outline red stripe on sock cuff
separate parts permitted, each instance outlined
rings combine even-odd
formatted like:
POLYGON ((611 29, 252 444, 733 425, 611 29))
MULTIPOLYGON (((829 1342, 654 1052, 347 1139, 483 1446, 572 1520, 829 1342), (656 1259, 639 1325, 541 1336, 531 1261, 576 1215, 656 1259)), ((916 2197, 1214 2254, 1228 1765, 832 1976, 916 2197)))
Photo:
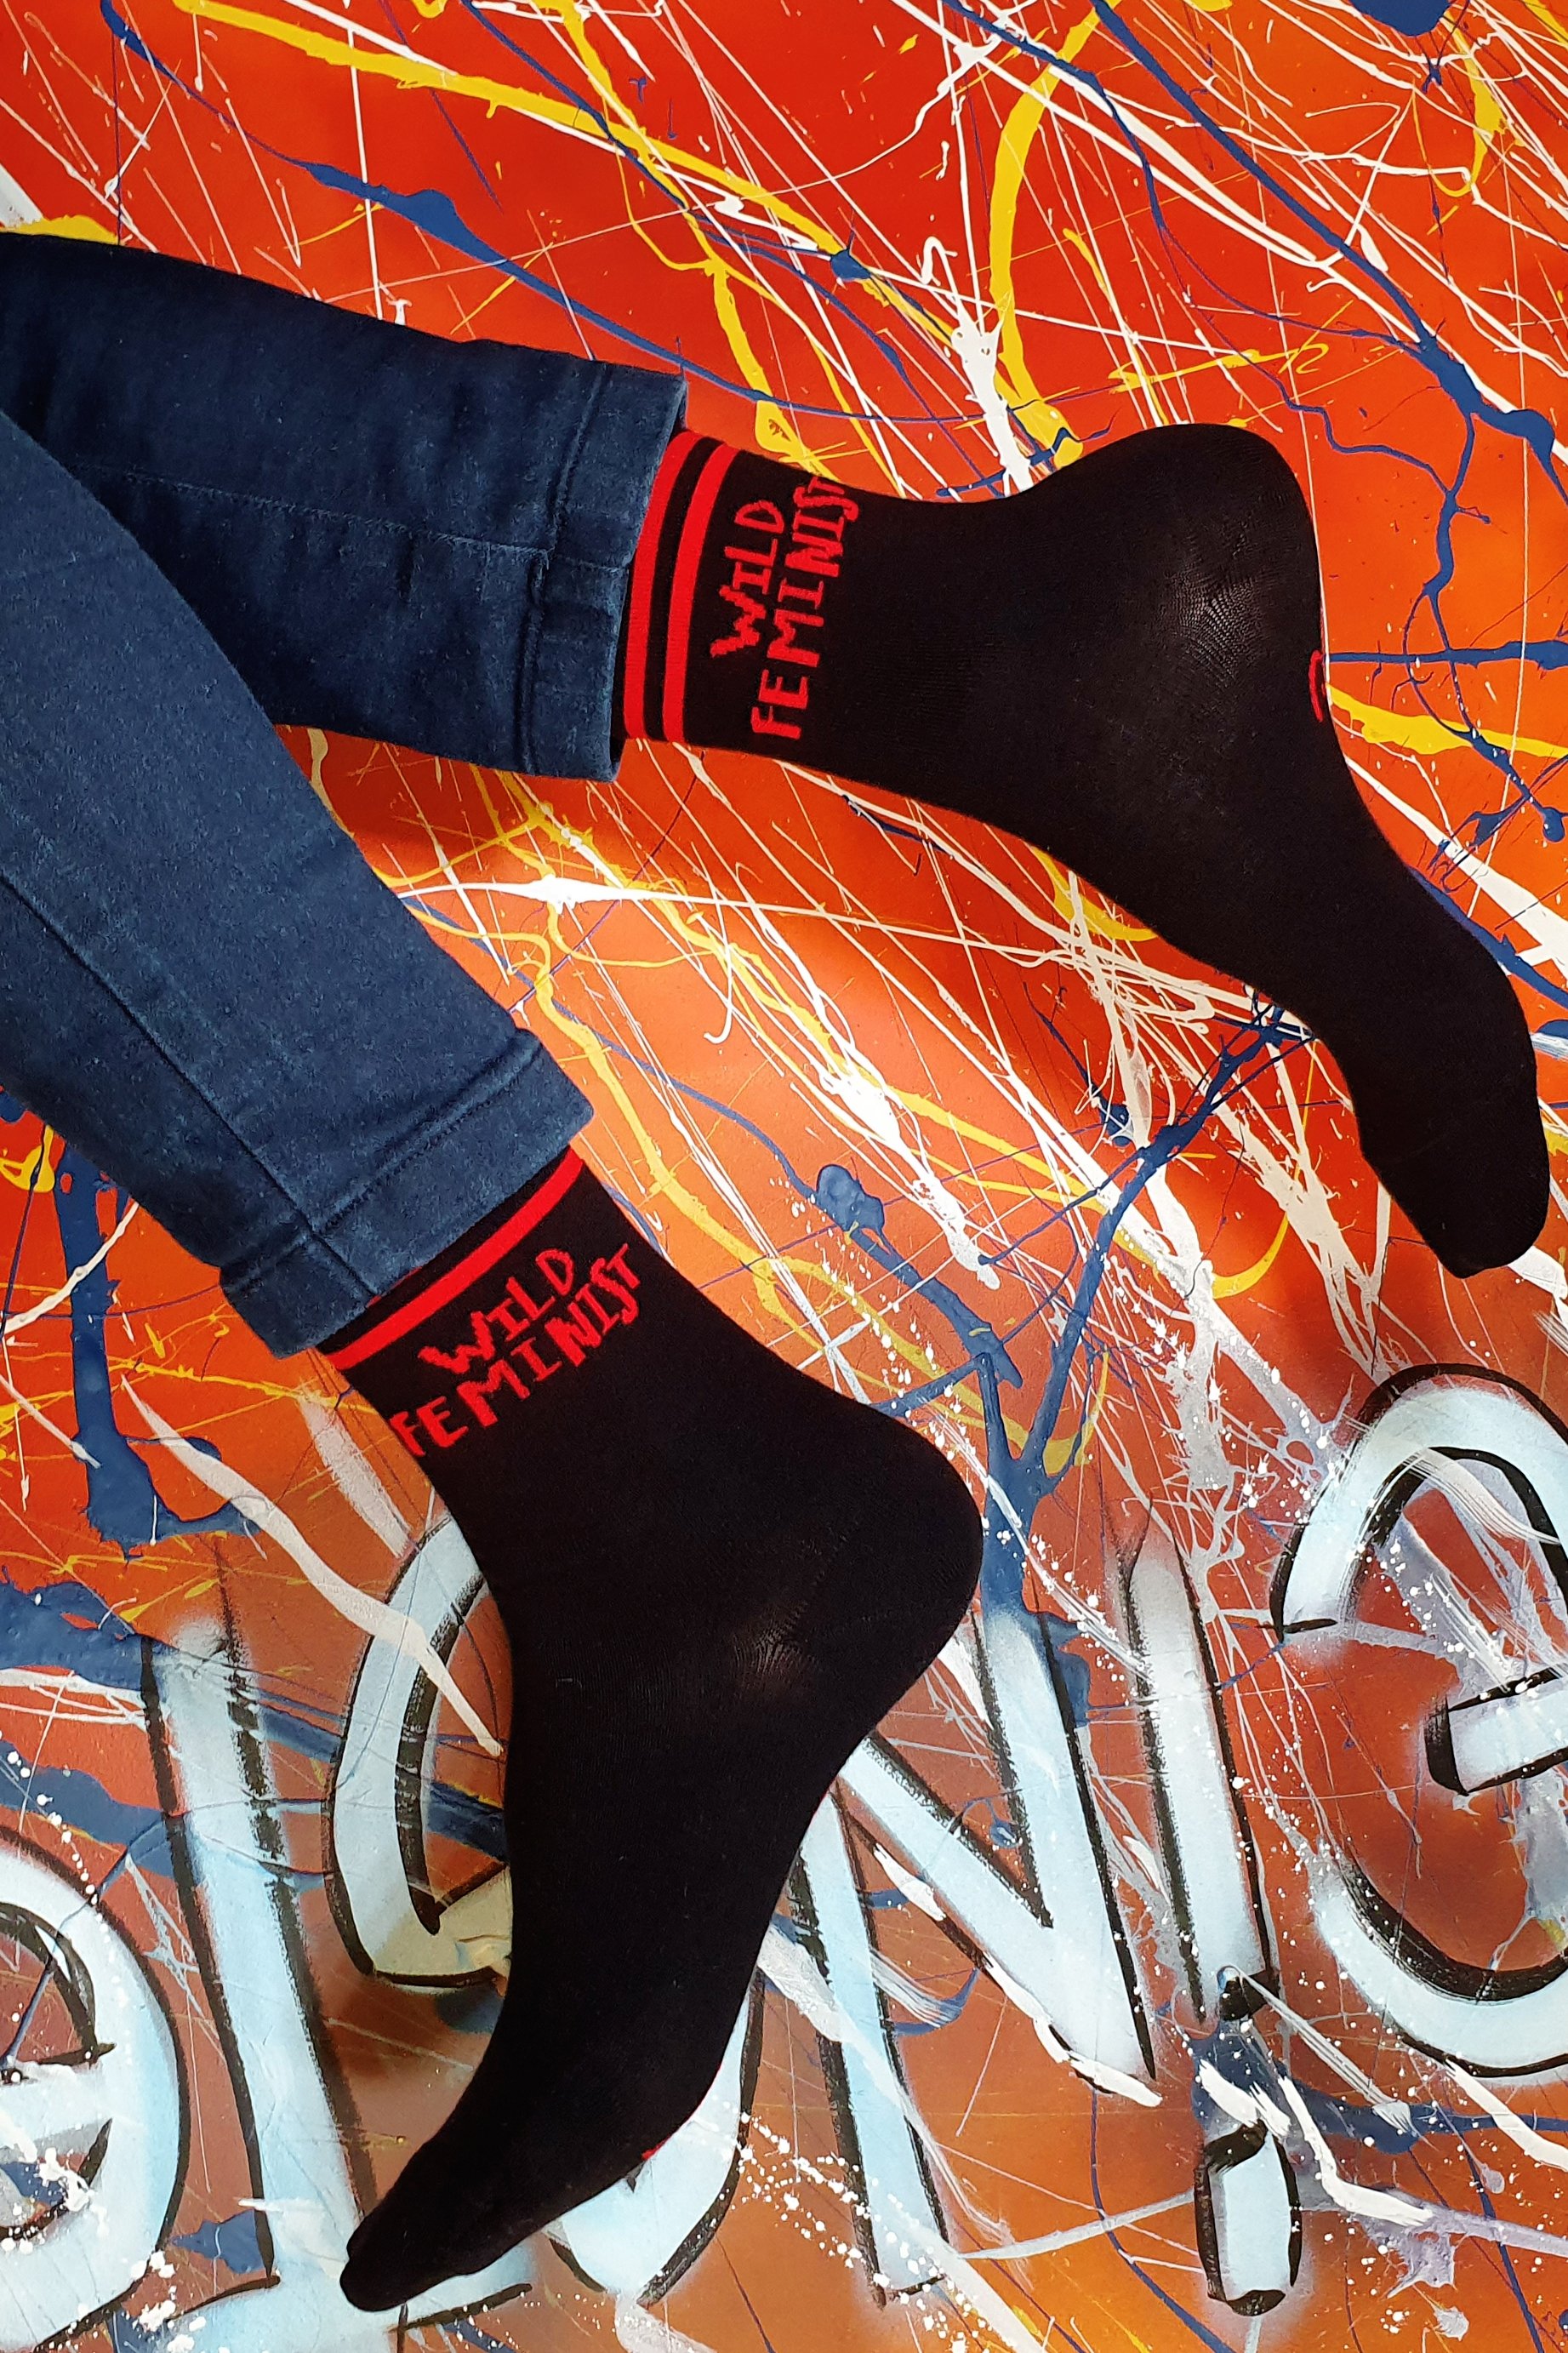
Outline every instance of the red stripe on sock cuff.
POLYGON ((648 648, 651 630, 652 594, 660 538, 677 478, 698 437, 683 429, 675 434, 655 474, 647 510, 634 557, 627 613, 623 716, 627 736, 645 739, 649 733, 646 705, 648 648))
POLYGON ((1310 659, 1308 675, 1310 694, 1314 715, 1321 723, 1329 717, 1325 674, 1325 658, 1321 648, 1313 650, 1310 659))
POLYGON ((684 708, 691 618, 700 565, 710 521, 724 478, 737 452, 721 444, 713 450, 699 476, 682 526, 671 590, 664 678, 663 738, 676 744, 684 740, 684 708))
POLYGON ((583 1171, 581 1159, 569 1148, 550 1177, 533 1192, 504 1223, 458 1262, 363 1335, 329 1355, 329 1361, 343 1372, 405 1335, 450 1301, 509 1251, 555 1207, 583 1171))

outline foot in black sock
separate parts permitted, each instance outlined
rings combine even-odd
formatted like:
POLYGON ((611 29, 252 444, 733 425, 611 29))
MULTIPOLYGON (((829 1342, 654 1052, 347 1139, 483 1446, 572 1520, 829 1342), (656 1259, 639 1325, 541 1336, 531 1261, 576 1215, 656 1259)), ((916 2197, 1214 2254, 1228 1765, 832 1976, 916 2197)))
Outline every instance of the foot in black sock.
POLYGON ((625 724, 629 733, 758 751, 980 817, 1044 847, 1185 952, 1256 987, 1304 1019, 1334 1054, 1350 1089, 1365 1157, 1446 1266, 1461 1276, 1510 1261, 1534 1242, 1550 1198, 1528 1026, 1497 963, 1405 869, 1363 807, 1337 743, 1325 689, 1315 541, 1307 508, 1286 462, 1259 437, 1225 427, 1152 430, 1097 451, 1019 497, 979 504, 921 503, 862 493, 689 434, 678 437, 660 470, 635 565, 623 649, 625 724))
POLYGON ((715 2077, 782 1885, 808 1823, 848 1754, 923 1671, 965 1613, 979 1569, 980 1522, 963 1482, 936 1450, 908 1428, 813 1382, 742 1332, 669 1266, 572 1155, 329 1345, 329 1354, 416 1455, 461 1529, 494 1595, 513 1651, 513 1705, 504 1800, 515 1931, 508 1993, 486 2052, 453 2113, 353 2238, 342 2285, 352 2303, 379 2311, 476 2268, 629 2172, 693 2112, 715 2077))

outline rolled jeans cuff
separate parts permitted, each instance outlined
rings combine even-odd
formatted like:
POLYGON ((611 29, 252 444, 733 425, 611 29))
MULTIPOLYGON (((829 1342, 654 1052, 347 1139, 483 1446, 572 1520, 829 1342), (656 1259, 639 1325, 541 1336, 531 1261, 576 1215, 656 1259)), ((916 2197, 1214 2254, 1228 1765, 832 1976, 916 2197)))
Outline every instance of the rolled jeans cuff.
POLYGON ((556 536, 545 565, 524 646, 521 702, 530 749, 527 767, 536 775, 609 781, 616 772, 621 741, 615 702, 616 660, 633 560, 658 463, 686 412, 685 380, 632 368, 604 368, 579 440, 565 464, 558 495, 556 536))
POLYGON ((499 1058, 424 1126, 412 1145, 329 1218, 309 1222, 302 1216, 268 1243, 258 1263, 222 1270, 226 1298, 275 1355, 285 1356, 321 1344, 407 1274, 428 1261, 557 1157, 592 1115, 588 1101, 533 1036, 521 1030, 499 1058))
POLYGON ((658 466, 685 412, 686 388, 679 376, 509 343, 448 341, 171 258, 55 237, 0 237, 0 410, 94 494, 178 590, 273 721, 335 729, 499 768, 608 780, 618 756, 615 671, 631 565, 658 466))

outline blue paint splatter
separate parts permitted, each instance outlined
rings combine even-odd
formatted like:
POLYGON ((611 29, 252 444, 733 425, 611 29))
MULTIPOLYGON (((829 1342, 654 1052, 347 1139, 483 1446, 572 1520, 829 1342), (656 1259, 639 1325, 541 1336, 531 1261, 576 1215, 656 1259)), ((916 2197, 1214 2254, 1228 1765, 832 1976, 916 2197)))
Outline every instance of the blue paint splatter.
POLYGON ((1381 5, 1373 0, 1353 0, 1359 11, 1371 20, 1410 37, 1418 37, 1433 31, 1447 15, 1448 0, 1439 0, 1439 5, 1434 6, 1431 0, 1381 0, 1381 5))
POLYGON ((267 2263, 260 2248, 256 2212, 244 2211, 223 2220, 204 2221, 196 2230, 173 2239, 172 2245, 221 2264, 236 2276, 245 2276, 266 2271, 267 2263))
MULTIPOLYGON (((128 1557, 135 1548, 172 1535, 226 1532, 252 1533, 250 1524, 232 1504, 210 1514, 188 1519, 170 1510, 159 1497, 146 1465, 115 1421, 104 1330, 113 1296, 113 1284, 105 1261, 79 1281, 70 1296, 71 1345, 77 1436, 88 1453, 86 1516, 100 1538, 119 1545, 128 1557)), ((68 1147, 58 1165, 53 1199, 67 1267, 86 1266, 101 1246, 98 1205, 100 1194, 121 1197, 86 1156, 68 1147)))
POLYGON ((141 1685, 143 1655, 141 1637, 84 1585, 65 1579, 27 1594, 16 1586, 7 1569, 0 1565, 0 1670, 24 1666, 73 1672, 104 1688, 135 1692, 141 1685))
POLYGON ((936 1278, 921 1276, 910 1262, 884 1241, 885 1205, 841 1166, 830 1163, 820 1171, 816 1183, 805 1197, 822 1210, 882 1269, 897 1277, 910 1293, 925 1298, 943 1315, 973 1360, 988 1363, 997 1377, 1010 1387, 1022 1387, 1022 1376, 997 1332, 948 1286, 936 1278))

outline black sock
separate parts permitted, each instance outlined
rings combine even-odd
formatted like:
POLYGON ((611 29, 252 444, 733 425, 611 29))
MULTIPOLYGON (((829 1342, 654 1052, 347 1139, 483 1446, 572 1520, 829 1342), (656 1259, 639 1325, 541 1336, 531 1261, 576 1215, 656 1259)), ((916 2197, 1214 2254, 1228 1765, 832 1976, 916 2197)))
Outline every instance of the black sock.
POLYGON ((979 1568, 979 1521, 963 1482, 936 1450, 907 1427, 820 1387, 746 1335, 668 1265, 570 1152, 519 1197, 333 1340, 327 1352, 416 1454, 461 1529, 498 1604, 513 1651, 513 1711, 504 1792, 515 1935, 508 1993, 488 2049, 455 2111, 352 2239, 343 2291, 364 2309, 390 2309, 443 2279, 472 2271, 632 2169, 692 2113, 716 2075, 781 1887, 810 1819, 850 1752, 924 1669, 965 1612, 979 1568))
POLYGON ((1322 1038, 1348 1082, 1366 1159, 1448 1269, 1464 1276, 1513 1260, 1537 1238, 1550 1198, 1528 1026, 1497 963, 1405 868, 1362 805, 1327 710, 1314 533, 1290 470, 1261 438, 1224 427, 1151 430, 1093 453, 1019 497, 981 504, 921 503, 860 492, 689 434, 677 437, 657 480, 633 575, 622 656, 626 732, 776 755, 983 818, 1046 848, 1180 948, 1285 1005, 1322 1038))

